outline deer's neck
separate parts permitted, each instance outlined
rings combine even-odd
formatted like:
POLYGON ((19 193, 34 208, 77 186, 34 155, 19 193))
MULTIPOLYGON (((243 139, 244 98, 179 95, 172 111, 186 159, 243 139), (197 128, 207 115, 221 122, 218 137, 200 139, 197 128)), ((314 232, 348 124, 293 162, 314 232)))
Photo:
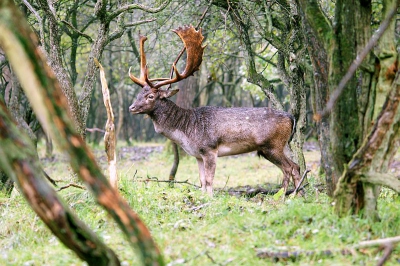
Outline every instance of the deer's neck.
POLYGON ((156 132, 164 135, 167 137, 174 139, 174 133, 178 132, 186 134, 190 134, 190 130, 195 127, 192 127, 196 120, 193 109, 185 109, 178 106, 168 99, 164 99, 159 101, 153 112, 149 114, 150 118, 152 119, 156 132))

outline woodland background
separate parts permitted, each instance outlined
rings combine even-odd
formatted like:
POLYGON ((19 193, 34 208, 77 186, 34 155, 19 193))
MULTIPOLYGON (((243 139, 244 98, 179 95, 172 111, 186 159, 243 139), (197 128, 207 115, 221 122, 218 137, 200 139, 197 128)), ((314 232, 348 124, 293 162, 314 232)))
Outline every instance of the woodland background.
MULTIPOLYGON (((305 172, 306 165, 303 152, 304 140, 315 139, 318 143, 321 158, 319 175, 324 178, 327 196, 334 198, 336 213, 342 216, 355 214, 375 221, 379 220, 378 201, 382 185, 400 193, 400 180, 388 170, 399 148, 399 49, 400 24, 398 10, 399 2, 394 0, 374 1, 222 1, 132 1, 31 1, 13 1, 36 36, 37 46, 45 56, 67 100, 74 127, 79 135, 89 143, 96 145, 102 141, 106 114, 102 101, 101 87, 94 58, 99 59, 105 69, 115 117, 117 139, 129 146, 136 142, 162 140, 154 131, 150 119, 128 114, 128 108, 140 88, 132 84, 127 74, 130 65, 133 73, 139 73, 138 34, 146 35, 149 39, 146 44, 147 61, 151 78, 168 76, 173 61, 182 48, 181 41, 170 30, 186 24, 201 25, 207 46, 200 71, 193 77, 173 86, 180 89, 176 99, 177 104, 186 108, 205 105, 232 106, 267 106, 292 112, 297 121, 297 129, 291 145, 294 158, 305 172), (344 84, 343 77, 349 77, 344 84), (354 75, 348 75, 352 69, 354 75)), ((23 75, 16 74, 18 65, 12 64, 3 38, 0 54, 0 95, 8 111, 35 144, 41 138, 46 140, 46 156, 53 157, 52 143, 57 137, 48 137, 41 128, 34 105, 23 85, 23 75)), ((7 192, 11 191, 12 181, 7 167, 3 165, 0 187, 7 192)), ((1 24, 6 28, 20 23, 10 20, 6 13, 11 1, 3 1, 1 24)), ((184 64, 184 56, 179 64, 184 64)))

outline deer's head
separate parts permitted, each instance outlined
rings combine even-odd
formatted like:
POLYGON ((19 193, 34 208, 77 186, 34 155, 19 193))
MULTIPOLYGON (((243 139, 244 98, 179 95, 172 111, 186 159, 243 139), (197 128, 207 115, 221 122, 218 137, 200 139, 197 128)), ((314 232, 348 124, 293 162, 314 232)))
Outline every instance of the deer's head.
POLYGON ((148 75, 148 71, 146 63, 146 57, 144 51, 144 43, 148 38, 144 36, 140 36, 140 48, 141 66, 140 77, 138 78, 132 75, 129 68, 129 76, 132 81, 142 87, 142 88, 133 104, 129 107, 129 111, 134 114, 145 113, 151 112, 154 108, 157 101, 164 98, 168 98, 176 94, 179 90, 167 90, 159 89, 163 86, 175 83, 188 77, 198 70, 202 61, 202 57, 205 46, 202 46, 202 42, 204 38, 201 32, 201 28, 198 32, 193 26, 184 26, 173 30, 181 39, 184 44, 187 53, 187 57, 185 69, 182 73, 179 73, 177 69, 176 64, 179 58, 174 62, 172 66, 175 74, 175 78, 163 78, 149 79, 148 75))

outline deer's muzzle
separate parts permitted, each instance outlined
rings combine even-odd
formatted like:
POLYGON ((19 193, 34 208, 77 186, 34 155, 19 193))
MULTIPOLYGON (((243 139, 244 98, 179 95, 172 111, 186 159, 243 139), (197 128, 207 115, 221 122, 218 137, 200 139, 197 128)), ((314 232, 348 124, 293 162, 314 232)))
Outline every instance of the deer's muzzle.
POLYGON ((132 104, 129 108, 129 112, 133 114, 137 114, 138 112, 138 111, 135 105, 132 104))

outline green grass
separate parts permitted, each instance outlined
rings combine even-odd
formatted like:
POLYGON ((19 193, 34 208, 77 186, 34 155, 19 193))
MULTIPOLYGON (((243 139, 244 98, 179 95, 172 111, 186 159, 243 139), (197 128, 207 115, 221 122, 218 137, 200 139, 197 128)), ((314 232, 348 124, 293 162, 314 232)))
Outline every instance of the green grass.
MULTIPOLYGON (((283 201, 275 201, 272 196, 257 196, 251 199, 233 197, 224 192, 217 192, 214 198, 210 198, 188 184, 176 184, 174 188, 169 188, 166 183, 144 182, 136 182, 139 178, 154 177, 165 180, 168 175, 172 160, 170 155, 164 153, 153 155, 149 160, 135 162, 119 161, 120 188, 121 194, 149 227, 155 240, 162 251, 166 262, 172 265, 253 265, 375 265, 382 254, 375 248, 367 248, 350 255, 342 255, 337 251, 334 256, 323 256, 313 255, 276 261, 272 259, 261 259, 256 256, 258 250, 265 248, 272 251, 319 251, 328 250, 335 251, 350 247, 361 241, 400 235, 400 198, 386 189, 379 201, 379 211, 382 222, 373 223, 355 216, 340 218, 335 215, 331 201, 325 194, 315 195, 313 184, 321 183, 315 168, 310 175, 307 198, 296 198, 283 201)), ((30 209, 26 202, 17 192, 10 198, 0 195, 0 265, 85 265, 77 257, 57 240, 30 209)), ((118 227, 102 208, 96 205, 90 194, 86 191, 75 188, 60 191, 60 195, 78 215, 84 221, 116 252, 125 265, 138 265, 138 256, 125 239, 118 227)), ((260 184, 266 182, 279 182, 282 175, 277 168, 254 156, 243 156, 235 158, 219 158, 215 184, 219 188, 260 184)), ((188 180, 192 183, 198 184, 197 162, 192 158, 184 156, 181 160, 177 180, 188 180)), ((71 181, 65 162, 44 162, 45 169, 56 179, 71 181)), ((306 152, 306 158, 310 168, 319 160, 317 152, 306 152)), ((399 265, 400 248, 396 247, 387 265, 399 265)))

